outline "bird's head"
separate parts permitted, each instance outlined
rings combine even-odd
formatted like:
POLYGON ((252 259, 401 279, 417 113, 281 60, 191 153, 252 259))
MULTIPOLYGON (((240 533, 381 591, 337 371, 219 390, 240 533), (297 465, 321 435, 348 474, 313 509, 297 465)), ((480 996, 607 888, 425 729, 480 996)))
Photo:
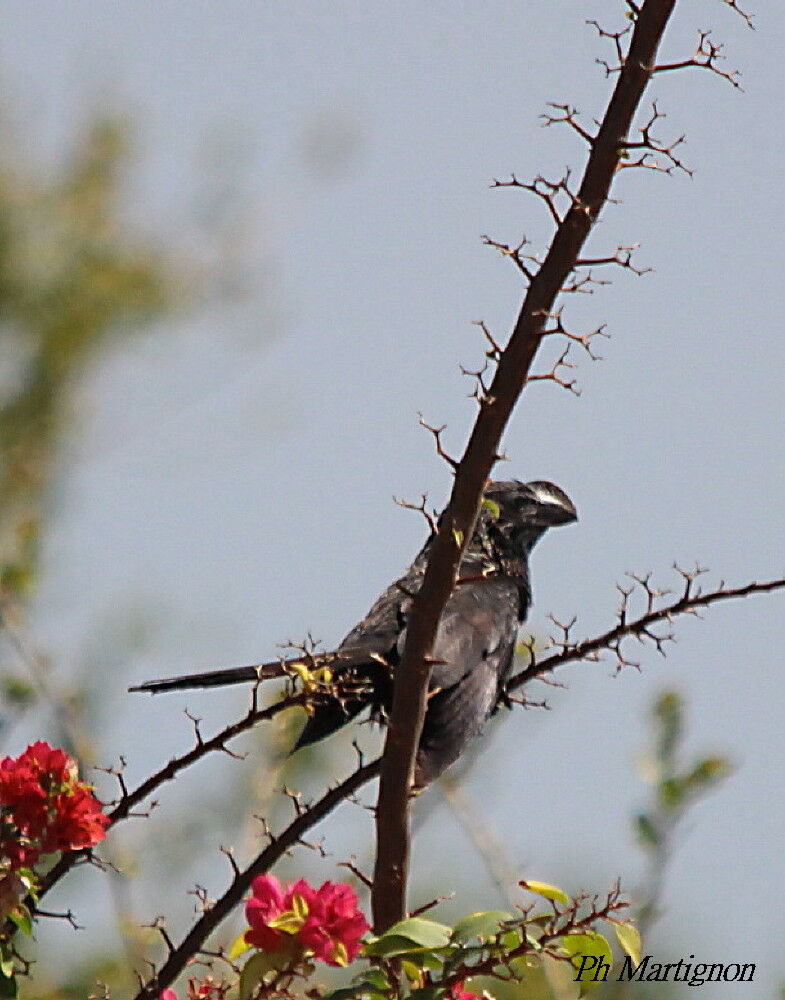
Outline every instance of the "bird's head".
POLYGON ((548 528, 577 520, 576 508, 565 492, 553 483, 546 481, 535 481, 524 483, 514 480, 490 482, 484 492, 482 518, 495 524, 517 549, 523 548, 527 553, 548 528))

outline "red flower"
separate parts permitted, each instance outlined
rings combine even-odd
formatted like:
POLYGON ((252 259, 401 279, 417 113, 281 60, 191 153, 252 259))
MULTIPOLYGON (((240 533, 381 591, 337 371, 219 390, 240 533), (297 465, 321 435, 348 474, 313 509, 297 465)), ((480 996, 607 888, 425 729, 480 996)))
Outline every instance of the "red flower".
POLYGON ((227 986, 218 984, 213 979, 209 976, 201 982, 191 979, 189 981, 187 991, 187 1000, 223 1000, 229 987, 227 986))
POLYGON ((311 953, 313 957, 332 965, 343 965, 354 958, 358 951, 360 938, 369 928, 363 915, 357 908, 355 894, 349 886, 326 882, 318 889, 313 888, 302 879, 282 890, 277 879, 271 876, 259 876, 251 884, 252 895, 245 906, 250 928, 245 937, 247 943, 267 952, 279 951, 288 942, 295 941, 303 950, 311 953))
POLYGON ((313 953, 314 957, 332 965, 343 965, 354 958, 358 951, 360 938, 369 928, 364 916, 357 908, 355 892, 347 885, 327 881, 315 892, 309 904, 308 916, 297 934, 299 942, 313 953))
POLYGON ((23 843, 16 837, 0 840, 0 867, 6 867, 11 871, 31 867, 37 862, 41 852, 37 846, 30 846, 23 843))
POLYGON ((44 852, 89 847, 103 839, 109 818, 101 812, 101 807, 86 785, 77 784, 72 791, 56 796, 53 802, 54 819, 47 833, 43 848, 44 852))
MULTIPOLYGON (((216 983, 210 975, 200 982, 192 978, 188 982, 186 996, 187 1000, 224 1000, 229 986, 216 983)), ((171 989, 166 988, 159 995, 157 1000, 178 1000, 176 993, 171 989)))
POLYGON ((285 908, 284 899, 277 877, 264 875, 255 878, 251 884, 251 897, 246 904, 246 915, 250 928, 245 937, 247 943, 265 952, 274 952, 278 950, 281 942, 281 931, 269 927, 270 921, 279 916, 285 908))
POLYGON ((16 760, 6 757, 0 761, 0 861, 10 870, 34 865, 41 853, 92 846, 104 837, 108 819, 86 785, 78 781, 76 763, 61 750, 39 741, 29 746, 16 760))
POLYGON ((39 829, 46 822, 46 812, 47 796, 39 781, 36 771, 20 758, 16 761, 6 757, 0 763, 0 806, 7 808, 10 812, 14 826, 22 832, 39 829))
POLYGON ((29 767, 37 774, 42 785, 46 791, 52 791, 76 779, 76 764, 60 749, 51 747, 43 741, 39 741, 29 746, 17 759, 17 764, 23 764, 29 767))
POLYGON ((445 994, 445 1000, 479 1000, 477 995, 467 991, 463 990, 463 982, 461 981, 454 984, 445 994))

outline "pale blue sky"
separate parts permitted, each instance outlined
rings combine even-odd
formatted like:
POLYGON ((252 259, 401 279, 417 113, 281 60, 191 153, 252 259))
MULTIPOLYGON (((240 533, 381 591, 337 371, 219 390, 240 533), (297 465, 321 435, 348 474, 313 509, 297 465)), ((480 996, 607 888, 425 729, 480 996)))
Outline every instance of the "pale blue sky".
MULTIPOLYGON (((310 630, 329 644, 339 639, 420 544, 421 524, 390 501, 427 491, 440 504, 449 482, 415 416, 449 424, 448 441, 458 449, 474 414, 457 366, 476 362, 483 345, 470 321, 482 318, 502 337, 516 313, 519 288, 514 269, 480 244, 481 232, 507 241, 545 233, 540 207, 521 193, 488 190, 490 178, 559 171, 584 153, 569 133, 538 128, 545 101, 571 101, 590 117, 599 113, 609 87, 593 58, 605 53, 584 18, 609 22, 620 5, 609 0, 469 3, 136 2, 12 0, 4 5, 0 61, 11 113, 26 141, 54 156, 88 110, 106 100, 137 114, 140 151, 131 210, 139 223, 189 245, 188 206, 200 198, 200 158, 240 161, 245 237, 237 255, 264 289, 243 307, 186 320, 107 358, 85 387, 82 422, 51 543, 35 630, 65 672, 78 663, 97 621, 132 603, 157 610, 164 623, 124 675, 106 675, 106 696, 123 722, 101 738, 105 755, 126 754, 134 776, 189 744, 177 699, 138 700, 121 694, 127 683, 158 674, 271 657, 277 643, 310 630), (303 144, 320 121, 357 139, 339 176, 320 178, 303 159, 303 144)), ((506 437, 504 476, 554 479, 576 500, 581 522, 548 537, 535 554, 533 630, 544 631, 548 612, 578 618, 587 635, 609 623, 615 604, 614 584, 626 570, 652 570, 668 586, 672 561, 700 561, 733 583, 783 573, 782 345, 780 237, 785 221, 781 192, 784 13, 761 1, 755 34, 718 3, 684 1, 667 35, 666 57, 689 54, 697 28, 712 24, 743 73, 743 95, 700 71, 657 80, 651 92, 667 115, 662 136, 689 135, 684 154, 695 178, 629 172, 591 242, 598 253, 623 242, 641 242, 640 262, 655 269, 641 280, 620 273, 611 287, 567 305, 574 326, 609 325, 603 364, 580 363, 581 399, 538 385, 528 393, 506 437)), ((781 681, 783 597, 717 607, 703 624, 679 624, 680 643, 665 662, 647 654, 644 671, 611 679, 609 666, 583 665, 564 672, 570 690, 549 692, 552 713, 513 713, 479 749, 469 782, 525 876, 601 886, 623 873, 631 886, 640 868, 627 821, 645 794, 635 770, 648 704, 661 687, 674 684, 687 696, 691 748, 729 753, 737 766, 732 778, 691 813, 668 879, 663 940, 674 934, 701 959, 759 963, 760 997, 785 979, 785 961, 770 931, 781 909, 785 695, 781 681)), ((480 868, 446 810, 436 809, 419 832, 415 863, 449 880, 456 867, 480 868)), ((324 828, 337 852, 367 853, 368 828, 337 814, 324 828)), ((460 911, 497 901, 486 886, 458 901, 460 911)), ((187 702, 217 721, 236 700, 210 710, 196 696, 187 702)), ((170 904, 141 899, 145 918, 170 904)), ((742 994, 706 987, 707 1000, 742 994)))

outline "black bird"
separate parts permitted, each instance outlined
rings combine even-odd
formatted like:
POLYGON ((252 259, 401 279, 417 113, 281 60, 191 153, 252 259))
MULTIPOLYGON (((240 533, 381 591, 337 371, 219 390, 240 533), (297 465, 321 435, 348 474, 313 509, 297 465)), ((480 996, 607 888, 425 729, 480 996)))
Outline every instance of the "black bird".
MULTIPOLYGON (((531 600, 528 557, 534 545, 548 528, 578 519, 574 505, 560 488, 546 481, 488 483, 477 525, 462 560, 457 584, 444 609, 435 640, 427 709, 416 761, 415 787, 425 787, 457 760, 504 698, 504 689, 511 672, 518 626, 525 620, 531 600)), ((343 640, 330 664, 334 678, 350 693, 339 700, 330 697, 316 704, 304 727, 294 751, 330 735, 370 706, 374 718, 382 721, 391 706, 395 669, 402 656, 412 599, 421 586, 431 546, 430 538, 405 574, 382 593, 366 615, 343 640)), ((256 681, 264 675, 262 667, 241 667, 148 682, 133 689, 151 692, 256 681)))

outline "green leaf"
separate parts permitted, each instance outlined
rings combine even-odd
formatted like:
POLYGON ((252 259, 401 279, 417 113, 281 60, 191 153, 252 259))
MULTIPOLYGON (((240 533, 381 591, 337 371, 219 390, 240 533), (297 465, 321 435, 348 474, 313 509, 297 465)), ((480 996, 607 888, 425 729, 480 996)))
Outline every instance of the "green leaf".
POLYGON ((410 960, 402 959, 401 962, 401 968, 409 983, 419 982, 421 970, 418 965, 410 960))
POLYGON ((366 943, 363 950, 365 955, 369 957, 392 957, 405 955, 413 960, 422 961, 422 959, 415 957, 419 955, 423 956, 432 954, 432 950, 415 944, 410 938, 400 935, 386 935, 366 943))
POLYGON ((14 974, 14 965, 13 956, 4 944, 0 953, 0 976, 1 976, 7 979, 13 978, 14 974))
POLYGON ((389 990, 389 984, 387 976, 381 969, 373 968, 364 973, 360 978, 364 983, 369 985, 378 990, 385 991, 389 990))
POLYGON ((492 518, 496 521, 500 516, 500 507, 496 502, 488 498, 483 498, 482 503, 482 507, 489 511, 492 518))
POLYGON ((27 936, 32 936, 32 923, 30 911, 25 905, 19 904, 13 913, 8 914, 8 918, 17 928, 19 932, 27 936))
POLYGON ((441 959, 431 954, 432 949, 444 948, 449 944, 451 929, 445 925, 421 918, 408 918, 393 925, 382 935, 365 943, 363 953, 368 956, 379 957, 401 955, 405 954, 410 956, 423 967, 433 967, 431 963, 436 962, 438 968, 441 964, 441 959))
POLYGON ((544 898, 563 904, 567 904, 570 898, 560 889, 550 884, 538 881, 525 880, 519 883, 521 887, 544 898))
POLYGON ((447 926, 437 922, 418 917, 413 917, 402 920, 390 927, 384 936, 391 935, 406 937, 417 945, 428 948, 435 948, 445 946, 450 941, 451 929, 447 926))
POLYGON ((675 691, 666 691, 657 698, 653 710, 653 714, 657 731, 657 755, 660 762, 666 769, 670 768, 683 732, 683 710, 682 697, 675 691))
POLYGON ((657 788, 657 797, 658 803, 663 810, 670 812, 676 812, 684 803, 687 787, 685 781, 681 778, 675 777, 666 779, 660 782, 657 788))
POLYGON ((577 997, 577 988, 569 989, 572 984, 568 981, 575 975, 568 963, 554 961, 546 963, 528 956, 513 960, 514 970, 514 978, 501 981, 494 976, 480 976, 467 978, 464 982, 464 989, 480 996, 486 994, 496 1000, 552 1000, 557 997, 561 1000, 572 1000, 577 997), (557 980, 552 984, 551 979, 557 980))
POLYGON ((512 915, 506 912, 498 910, 491 910, 473 913, 466 916, 457 922, 452 931, 451 937, 452 941, 462 943, 475 938, 489 938, 498 935, 504 922, 512 919, 512 915))
POLYGON ((518 930, 509 930, 501 935, 499 942, 501 947, 506 951, 510 951, 517 947, 521 942, 521 936, 518 930))
POLYGON ((282 956, 277 953, 256 952, 246 963, 241 972, 239 986, 239 1000, 250 1000, 267 973, 282 968, 281 961, 282 956))
POLYGON ((419 949, 409 955, 410 960, 424 969, 432 971, 439 971, 443 969, 445 960, 447 953, 443 951, 438 951, 426 949, 419 949))
POLYGON ((14 968, 13 957, 7 944, 2 944, 0 947, 0 997, 5 998, 15 998, 17 995, 17 981, 14 968))
POLYGON ((368 957, 383 957, 403 954, 411 950, 416 947, 410 939, 402 936, 385 934, 385 935, 365 942, 362 947, 362 953, 368 957))
POLYGON ((637 929, 631 924, 613 924, 615 935, 620 947, 633 961, 636 966, 641 963, 641 949, 642 945, 640 935, 637 929))
POLYGON ((436 1000, 440 996, 438 987, 434 986, 419 988, 412 990, 409 996, 409 1000, 436 1000))
POLYGON ((2 693, 3 700, 11 704, 15 707, 23 708, 28 706, 36 700, 36 689, 26 681, 16 677, 9 676, 4 678, 0 682, 0 690, 2 693))
POLYGON ((657 848, 660 844, 661 840, 661 836, 652 818, 645 814, 640 814, 635 817, 635 823, 636 831, 639 842, 643 848, 651 850, 657 848))
POLYGON ((595 932, 586 932, 581 934, 565 935, 560 939, 560 949, 568 955, 573 966, 581 977, 578 982, 581 996, 600 983, 604 981, 603 973, 606 977, 613 964, 613 955, 607 940, 601 935, 595 932), (602 970, 601 965, 609 966, 607 970, 602 970))
POLYGON ((353 986, 340 988, 334 991, 324 994, 323 1000, 357 1000, 358 997, 367 997, 373 1000, 387 1000, 387 996, 390 988, 387 984, 382 991, 366 978, 356 982, 353 986))
POLYGON ((457 547, 460 548, 463 542, 464 534, 463 532, 457 529, 453 529, 452 532, 453 538, 457 547))
POLYGON ((698 762, 692 769, 686 777, 686 783, 693 788, 702 789, 726 777, 730 771, 730 765, 727 759, 716 757, 709 757, 698 762))

